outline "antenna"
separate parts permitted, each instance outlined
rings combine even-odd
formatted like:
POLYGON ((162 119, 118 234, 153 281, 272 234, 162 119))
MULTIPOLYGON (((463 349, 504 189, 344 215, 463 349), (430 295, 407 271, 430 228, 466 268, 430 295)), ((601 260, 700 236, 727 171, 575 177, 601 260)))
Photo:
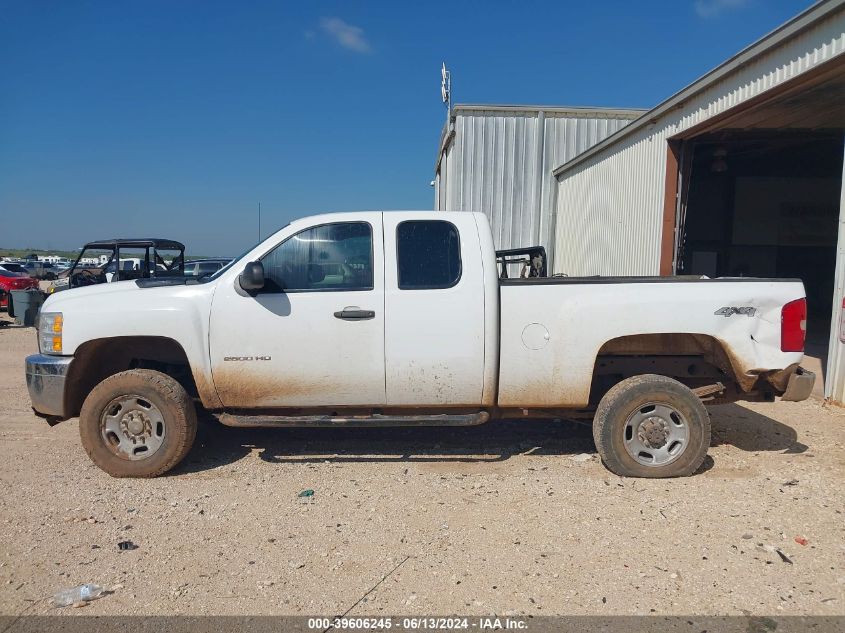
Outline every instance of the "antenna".
POLYGON ((443 103, 447 105, 447 116, 450 116, 451 112, 451 73, 447 69, 443 61, 441 69, 441 98, 443 103))
POLYGON ((259 201, 258 206, 258 242, 262 241, 261 240, 261 204, 259 201))

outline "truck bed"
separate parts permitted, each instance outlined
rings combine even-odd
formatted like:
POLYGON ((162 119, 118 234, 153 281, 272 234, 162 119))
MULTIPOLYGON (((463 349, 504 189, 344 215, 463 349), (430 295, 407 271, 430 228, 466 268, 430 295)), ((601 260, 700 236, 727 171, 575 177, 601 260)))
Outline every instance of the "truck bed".
MULTIPOLYGON (((589 404, 592 377, 597 358, 605 350, 623 347, 637 337, 659 342, 661 334, 679 333, 695 338, 699 345, 720 346, 742 387, 750 387, 762 372, 775 372, 801 362, 802 352, 781 352, 781 310, 784 304, 806 296, 801 281, 751 278, 709 278, 689 277, 561 277, 500 280, 501 332, 498 401, 501 407, 583 408, 589 404)), ((681 353, 674 344, 651 353, 681 353)), ((633 354, 637 345, 627 345, 633 354)))

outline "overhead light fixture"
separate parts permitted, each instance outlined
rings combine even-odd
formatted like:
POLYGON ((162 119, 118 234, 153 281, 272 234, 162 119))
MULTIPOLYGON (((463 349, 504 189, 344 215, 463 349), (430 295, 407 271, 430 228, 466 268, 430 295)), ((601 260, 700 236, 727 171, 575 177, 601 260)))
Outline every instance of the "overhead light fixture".
POLYGON ((711 172, 716 173, 725 173, 728 169, 728 164, 726 160, 728 152, 724 147, 719 147, 714 150, 713 155, 713 160, 710 167, 711 172))

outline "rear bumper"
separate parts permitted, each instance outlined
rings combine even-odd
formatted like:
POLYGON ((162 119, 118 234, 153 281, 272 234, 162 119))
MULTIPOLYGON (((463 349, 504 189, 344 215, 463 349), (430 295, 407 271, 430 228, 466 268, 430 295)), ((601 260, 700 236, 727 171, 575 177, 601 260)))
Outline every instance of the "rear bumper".
POLYGON ((799 366, 789 377, 786 389, 782 396, 782 400, 787 401, 802 401, 808 399, 812 392, 816 378, 815 374, 799 366))
POLYGON ((73 357, 36 354, 26 358, 26 381, 33 408, 37 415, 56 421, 66 418, 65 403, 65 396, 67 376, 73 357))

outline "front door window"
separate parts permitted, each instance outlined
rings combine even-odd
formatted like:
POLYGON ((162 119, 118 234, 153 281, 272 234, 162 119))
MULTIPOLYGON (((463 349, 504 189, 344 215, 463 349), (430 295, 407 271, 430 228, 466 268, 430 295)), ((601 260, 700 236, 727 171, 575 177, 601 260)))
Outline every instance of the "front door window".
POLYGON ((346 222, 321 225, 304 230, 290 237, 262 258, 265 272, 265 292, 302 292, 328 290, 373 290, 373 251, 371 226, 364 222, 346 222))

